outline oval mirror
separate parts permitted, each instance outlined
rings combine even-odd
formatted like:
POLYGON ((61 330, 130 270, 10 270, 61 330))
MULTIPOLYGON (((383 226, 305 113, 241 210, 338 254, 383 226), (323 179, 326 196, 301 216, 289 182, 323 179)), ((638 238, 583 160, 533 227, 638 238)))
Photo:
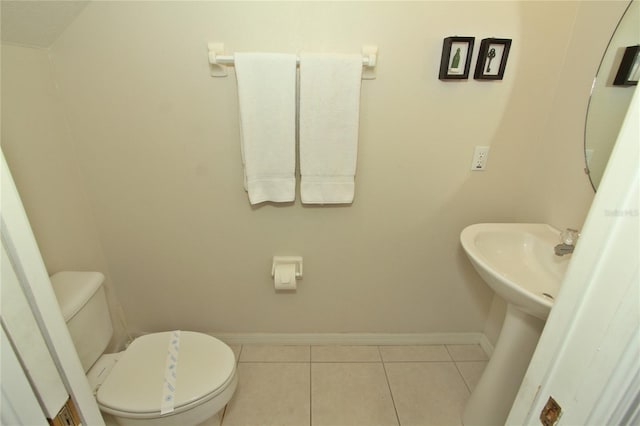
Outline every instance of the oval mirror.
POLYGON ((640 4, 639 0, 633 0, 623 15, 609 43, 599 67, 594 83, 588 107, 585 128, 585 158, 586 166, 585 170, 589 176, 594 190, 598 187, 637 83, 640 72, 640 67, 638 51, 640 50, 640 4))

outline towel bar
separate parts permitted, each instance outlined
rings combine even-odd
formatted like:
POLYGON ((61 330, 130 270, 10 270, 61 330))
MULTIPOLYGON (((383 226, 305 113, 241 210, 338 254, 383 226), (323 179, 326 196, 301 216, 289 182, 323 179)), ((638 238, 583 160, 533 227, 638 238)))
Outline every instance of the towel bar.
MULTIPOLYGON (((230 55, 217 55, 216 56, 214 52, 214 59, 212 62, 210 59, 210 63, 214 64, 227 65, 234 65, 234 56, 230 55)), ((371 60, 371 58, 364 56, 362 59, 363 66, 367 67, 371 67, 375 66, 375 59, 371 60), (374 65, 369 65, 370 61, 374 63, 374 65)), ((299 56, 296 62, 299 66, 300 60, 299 56)))
MULTIPOLYGON (((234 56, 221 54, 224 52, 224 43, 209 43, 208 46, 209 53, 208 54, 209 61, 211 68, 211 75, 217 77, 223 77, 228 75, 224 66, 229 66, 234 65, 234 56)), ((377 46, 363 46, 362 51, 362 62, 364 67, 362 77, 364 79, 375 79, 375 68, 377 64, 377 54, 378 50, 377 46)), ((297 63, 299 66, 300 60, 298 56, 297 63)))

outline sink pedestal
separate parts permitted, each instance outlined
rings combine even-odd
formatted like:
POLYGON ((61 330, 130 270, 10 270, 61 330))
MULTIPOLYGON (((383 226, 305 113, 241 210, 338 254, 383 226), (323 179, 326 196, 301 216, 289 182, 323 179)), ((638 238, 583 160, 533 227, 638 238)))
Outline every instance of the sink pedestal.
POLYGON ((465 426, 489 426, 504 425, 536 346, 545 323, 544 321, 522 311, 508 302, 504 323, 492 355, 476 387, 472 393, 463 411, 462 419, 465 426))

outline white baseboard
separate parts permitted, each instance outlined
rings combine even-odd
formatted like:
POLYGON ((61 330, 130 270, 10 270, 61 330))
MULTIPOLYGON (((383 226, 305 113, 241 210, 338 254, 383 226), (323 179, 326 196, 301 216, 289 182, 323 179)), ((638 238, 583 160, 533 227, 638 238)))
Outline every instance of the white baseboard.
POLYGON ((481 337, 479 342, 478 342, 486 354, 490 357, 492 356, 494 350, 494 346, 484 334, 481 334, 481 337))
POLYGON ((479 344, 490 357, 493 351, 493 346, 483 333, 207 333, 218 338, 228 344, 276 344, 299 345, 421 345, 450 344, 479 344))

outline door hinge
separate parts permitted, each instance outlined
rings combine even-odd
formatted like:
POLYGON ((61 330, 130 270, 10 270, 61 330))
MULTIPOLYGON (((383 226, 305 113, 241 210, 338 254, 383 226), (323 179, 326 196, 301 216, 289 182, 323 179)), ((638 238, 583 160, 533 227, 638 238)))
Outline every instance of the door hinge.
POLYGON ((562 413, 560 405, 550 396, 547 402, 543 408, 540 415, 540 420, 543 426, 551 426, 556 425, 562 413))
POLYGON ((54 419, 49 419, 49 426, 77 426, 81 425, 79 416, 73 400, 70 397, 65 404, 59 412, 54 419))

